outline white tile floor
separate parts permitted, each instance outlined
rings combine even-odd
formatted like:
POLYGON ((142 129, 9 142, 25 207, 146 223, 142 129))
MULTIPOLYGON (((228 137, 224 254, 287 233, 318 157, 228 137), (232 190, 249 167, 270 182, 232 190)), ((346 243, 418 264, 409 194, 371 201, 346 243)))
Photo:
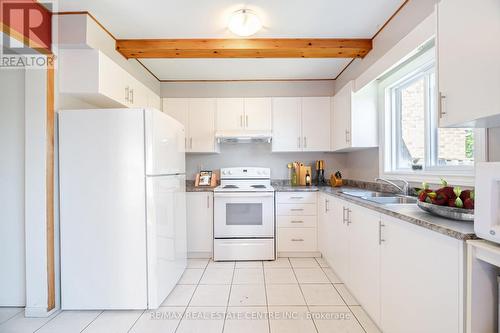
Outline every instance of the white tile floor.
POLYGON ((371 333, 380 332, 335 274, 321 258, 280 258, 272 262, 215 262, 203 259, 191 259, 183 276, 176 287, 158 310, 148 311, 62 311, 49 318, 25 318, 23 308, 0 308, 0 333, 70 333, 74 332, 95 333, 124 333, 128 332, 143 333, 185 333, 218 333, 222 332, 253 333, 358 333, 371 333))

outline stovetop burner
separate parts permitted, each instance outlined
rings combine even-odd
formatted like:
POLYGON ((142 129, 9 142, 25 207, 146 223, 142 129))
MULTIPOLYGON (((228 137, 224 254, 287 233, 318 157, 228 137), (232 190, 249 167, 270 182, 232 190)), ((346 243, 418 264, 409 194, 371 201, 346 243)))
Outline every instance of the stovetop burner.
POLYGON ((261 189, 266 188, 266 186, 264 185, 251 185, 252 188, 261 189))
POLYGON ((235 185, 234 185, 226 185, 222 187, 225 189, 235 189, 239 187, 235 185))

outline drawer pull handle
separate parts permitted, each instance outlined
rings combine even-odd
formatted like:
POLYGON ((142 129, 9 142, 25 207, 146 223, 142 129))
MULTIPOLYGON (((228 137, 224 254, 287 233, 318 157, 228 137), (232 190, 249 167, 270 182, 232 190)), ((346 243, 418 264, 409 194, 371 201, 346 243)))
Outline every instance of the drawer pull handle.
POLYGON ((295 220, 291 221, 291 223, 305 223, 302 221, 298 220, 295 220))
POLYGON ((305 209, 291 209, 291 211, 302 211, 305 209))
POLYGON ((290 197, 290 199, 302 199, 305 197, 297 196, 294 196, 290 197))
POLYGON ((297 240, 297 238, 293 238, 292 240, 291 238, 291 241, 296 242, 301 242, 305 240, 303 239, 298 238, 297 240))

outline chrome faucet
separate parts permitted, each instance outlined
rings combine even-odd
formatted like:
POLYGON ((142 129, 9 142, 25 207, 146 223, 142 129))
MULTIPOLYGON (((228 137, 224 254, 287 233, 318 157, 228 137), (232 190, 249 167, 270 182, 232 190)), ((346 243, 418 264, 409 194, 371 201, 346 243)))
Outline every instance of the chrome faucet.
POLYGON ((375 182, 381 181, 393 186, 394 187, 398 189, 401 193, 405 195, 409 195, 409 182, 403 179, 394 179, 394 181, 399 181, 403 183, 403 185, 402 187, 398 185, 392 181, 384 178, 377 178, 376 177, 375 182))

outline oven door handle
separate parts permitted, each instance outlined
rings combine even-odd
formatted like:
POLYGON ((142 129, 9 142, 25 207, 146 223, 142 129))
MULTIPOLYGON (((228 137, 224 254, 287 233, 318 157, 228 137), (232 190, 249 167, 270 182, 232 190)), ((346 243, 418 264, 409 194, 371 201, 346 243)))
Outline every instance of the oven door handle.
POLYGON ((223 193, 219 192, 215 192, 213 197, 222 198, 236 198, 247 197, 251 198, 270 197, 274 197, 274 192, 227 192, 223 193))

